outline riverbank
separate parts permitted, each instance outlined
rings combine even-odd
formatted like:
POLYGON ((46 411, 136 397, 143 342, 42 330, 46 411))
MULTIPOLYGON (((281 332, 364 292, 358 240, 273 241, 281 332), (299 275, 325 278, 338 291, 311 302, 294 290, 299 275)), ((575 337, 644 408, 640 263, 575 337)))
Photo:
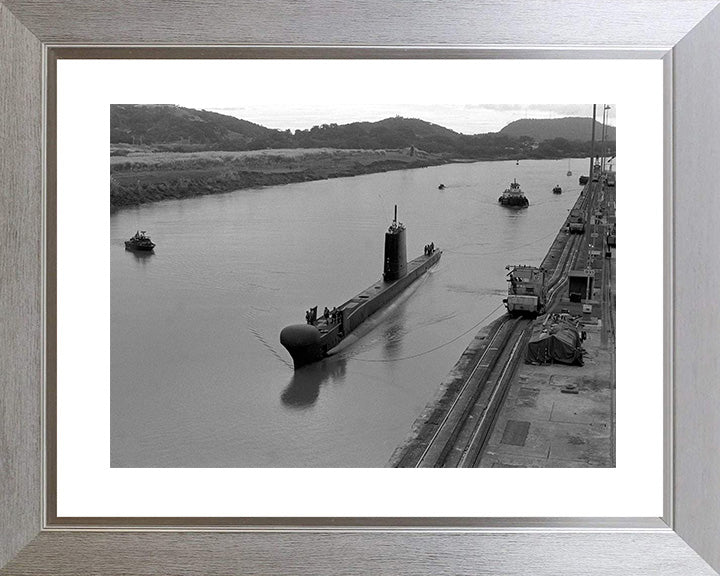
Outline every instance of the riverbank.
POLYGON ((110 210, 168 199, 175 199, 226 192, 241 189, 344 177, 446 164, 448 160, 440 155, 427 153, 414 148, 390 150, 345 150, 322 148, 318 149, 280 149, 251 151, 155 152, 139 149, 114 150, 110 160, 111 181, 110 192, 110 210))

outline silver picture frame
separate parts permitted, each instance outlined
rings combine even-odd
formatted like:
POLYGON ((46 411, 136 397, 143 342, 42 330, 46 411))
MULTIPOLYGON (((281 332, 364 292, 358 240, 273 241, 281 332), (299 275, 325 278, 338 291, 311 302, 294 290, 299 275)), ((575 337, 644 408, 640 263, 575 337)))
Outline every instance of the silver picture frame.
POLYGON ((720 158, 720 58, 720 10, 717 0, 644 0, 599 4, 586 0, 524 3, 512 0, 463 0, 451 4, 405 0, 396 3, 309 0, 300 4, 243 0, 164 1, 67 0, 0 0, 0 332, 0 574, 227 574, 231 573, 336 574, 643 574, 712 575, 720 566, 720 389, 715 385, 720 375, 720 344, 712 332, 720 319, 720 308, 714 296, 719 275, 713 243, 720 213, 713 174, 720 158), (665 373, 665 498, 662 518, 279 518, 74 519, 57 517, 54 499, 55 406, 46 384, 55 362, 54 287, 47 272, 56 266, 45 244, 55 237, 53 208, 44 192, 54 189, 53 69, 57 58, 117 57, 128 52, 148 57, 337 58, 647 58, 663 60, 665 106, 664 277, 665 373))

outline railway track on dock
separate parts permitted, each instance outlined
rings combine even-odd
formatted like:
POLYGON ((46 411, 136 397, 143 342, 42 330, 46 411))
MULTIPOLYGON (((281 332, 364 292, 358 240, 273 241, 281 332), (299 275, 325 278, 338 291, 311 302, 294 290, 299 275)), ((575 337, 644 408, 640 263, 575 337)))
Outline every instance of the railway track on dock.
POLYGON ((472 369, 468 374, 449 408, 414 465, 414 467, 443 467, 450 453, 457 445, 458 438, 470 414, 476 406, 482 391, 487 389, 486 384, 516 329, 519 319, 512 319, 507 315, 489 338, 489 342, 472 369))
POLYGON ((475 467, 491 434, 508 390, 510 382, 519 362, 521 361, 531 330, 532 321, 528 319, 516 319, 510 340, 498 357, 479 396, 478 402, 474 404, 458 433, 458 440, 444 461, 443 467, 475 467))
MULTIPOLYGON (((443 416, 435 425, 435 429, 426 441, 423 450, 416 452, 412 462, 407 461, 400 465, 419 468, 424 467, 475 467, 479 463, 498 417, 517 367, 521 360, 532 331, 533 320, 526 318, 515 318, 505 315, 492 332, 487 335, 488 343, 473 365, 466 370, 467 374, 443 416)), ((585 234, 569 236, 551 276, 548 288, 548 311, 567 281, 567 273, 575 266, 585 238, 585 234)), ((590 185, 579 207, 585 214, 587 223, 598 187, 590 185)))

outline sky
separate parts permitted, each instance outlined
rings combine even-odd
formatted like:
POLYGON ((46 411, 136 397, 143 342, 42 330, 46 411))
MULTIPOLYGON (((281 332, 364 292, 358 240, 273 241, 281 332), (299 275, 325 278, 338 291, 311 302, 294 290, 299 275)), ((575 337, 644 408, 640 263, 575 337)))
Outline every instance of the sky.
MULTIPOLYGON (((212 111, 233 116, 271 128, 285 130, 308 129, 316 125, 335 123, 344 124, 359 121, 375 121, 395 116, 421 119, 466 134, 478 134, 498 131, 514 120, 525 118, 556 118, 570 116, 592 117, 592 104, 468 104, 464 105, 448 104, 370 104, 359 107, 355 105, 288 105, 280 108, 276 105, 252 105, 233 107, 214 107, 191 102, 176 102, 179 106, 212 111)), ((608 124, 615 125, 615 106, 610 106, 608 124)), ((602 104, 597 104, 597 120, 602 121, 602 104)))

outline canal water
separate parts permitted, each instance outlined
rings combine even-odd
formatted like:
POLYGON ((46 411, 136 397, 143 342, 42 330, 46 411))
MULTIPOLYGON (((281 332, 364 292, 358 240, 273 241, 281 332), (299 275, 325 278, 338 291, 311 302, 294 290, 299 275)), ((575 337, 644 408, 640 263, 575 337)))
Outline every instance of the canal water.
POLYGON ((383 467, 479 328, 502 313, 506 264, 539 264, 580 191, 578 176, 587 172, 588 160, 572 160, 573 177, 566 176, 568 160, 465 163, 239 191, 226 194, 163 202, 117 211, 111 218, 111 465, 117 467, 383 467), (305 310, 313 306, 333 308, 372 284, 381 276, 384 235, 396 205, 407 230, 408 259, 418 256, 430 241, 445 251, 438 265, 375 318, 362 338, 340 354, 295 372, 289 355, 279 343, 279 332, 287 324, 304 323, 305 310), (531 203, 524 211, 501 207, 496 199, 515 177, 531 203), (147 230, 157 245, 154 255, 140 255, 125 251, 123 242, 138 230, 147 230), (557 183, 564 189, 561 195, 551 193, 557 183))

